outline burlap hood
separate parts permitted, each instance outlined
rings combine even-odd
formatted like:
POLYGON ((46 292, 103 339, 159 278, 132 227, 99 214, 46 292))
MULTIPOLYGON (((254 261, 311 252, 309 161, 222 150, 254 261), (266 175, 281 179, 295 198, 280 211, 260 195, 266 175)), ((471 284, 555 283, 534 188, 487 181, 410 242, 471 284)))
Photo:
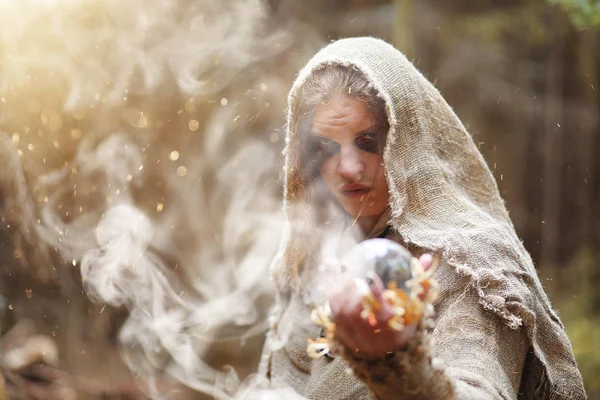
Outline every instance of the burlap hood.
MULTIPOLYGON (((552 398, 579 398, 585 396, 581 377, 576 365, 569 340, 540 283, 529 255, 518 238, 499 193, 496 181, 465 127, 438 91, 398 50, 383 41, 372 38, 353 38, 333 42, 318 52, 300 72, 289 94, 288 127, 285 152, 284 207, 291 202, 293 194, 290 186, 292 175, 298 173, 296 141, 298 90, 313 71, 331 64, 351 65, 359 69, 372 83, 386 103, 390 128, 384 154, 386 173, 391 195, 392 225, 408 243, 442 254, 442 260, 459 275, 467 275, 479 296, 482 307, 494 313, 513 329, 525 328, 536 356, 544 366, 552 398)), ((281 283, 287 280, 285 266, 276 262, 274 274, 281 283)), ((284 236, 282 250, 288 239, 284 236)))

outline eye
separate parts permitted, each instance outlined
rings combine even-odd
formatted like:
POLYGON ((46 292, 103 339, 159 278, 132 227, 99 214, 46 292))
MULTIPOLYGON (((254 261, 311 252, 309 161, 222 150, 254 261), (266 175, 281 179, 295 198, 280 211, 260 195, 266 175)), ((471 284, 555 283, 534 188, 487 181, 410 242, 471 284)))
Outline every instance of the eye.
POLYGON ((315 137, 314 141, 316 153, 322 156, 328 157, 336 153, 339 149, 339 144, 336 142, 330 139, 322 137, 315 137))
POLYGON ((367 133, 357 137, 355 140, 355 143, 359 149, 369 152, 374 153, 381 153, 382 149, 382 142, 380 136, 374 133, 367 133))

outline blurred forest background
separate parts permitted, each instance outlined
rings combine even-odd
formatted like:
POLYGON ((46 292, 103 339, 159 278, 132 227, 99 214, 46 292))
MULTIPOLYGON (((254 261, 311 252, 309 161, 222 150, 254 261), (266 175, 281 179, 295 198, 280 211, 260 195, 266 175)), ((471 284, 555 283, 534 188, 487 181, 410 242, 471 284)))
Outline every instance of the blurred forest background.
MULTIPOLYGON (((142 71, 144 88, 136 92, 133 77, 116 101, 107 87, 114 88, 118 79, 110 72, 120 70, 119 59, 127 60, 130 51, 115 57, 113 65, 102 72, 102 83, 87 100, 85 91, 95 85, 86 80, 73 106, 72 85, 61 84, 73 70, 47 75, 34 68, 23 82, 10 80, 11 40, 30 40, 25 21, 16 33, 5 25, 0 27, 0 333, 10 332, 0 343, 4 355, 38 331, 55 342, 45 356, 27 353, 32 360, 24 373, 0 369, 0 399, 3 400, 3 379, 13 386, 13 398, 143 398, 121 357, 128 338, 118 337, 135 304, 140 299, 112 303, 100 294, 90 301, 86 294, 96 293, 83 284, 79 267, 87 251, 98 247, 92 231, 113 203, 133 204, 151 217, 156 233, 150 248, 172 276, 181 279, 180 290, 194 293, 195 304, 206 304, 218 297, 249 304, 239 315, 254 313, 251 322, 237 323, 233 329, 225 320, 211 334, 220 338, 226 331, 231 338, 198 346, 199 357, 214 369, 230 363, 243 378, 256 368, 265 328, 265 311, 273 291, 265 285, 270 248, 254 261, 256 276, 241 279, 249 270, 239 268, 248 259, 230 254, 248 254, 256 241, 252 235, 263 217, 277 215, 280 186, 278 184, 286 94, 297 70, 327 41, 346 36, 373 35, 395 43, 439 89, 467 126, 496 177, 520 238, 531 253, 543 283, 571 338, 590 399, 600 398, 600 0, 268 0, 266 2, 232 1, 236 6, 205 6, 210 9, 202 32, 197 32, 184 11, 204 13, 202 8, 210 2, 174 1, 178 8, 163 18, 188 31, 162 27, 153 34, 189 35, 192 40, 210 41, 212 47, 199 48, 211 62, 204 66, 200 62, 180 76, 204 74, 220 83, 208 90, 186 86, 173 65, 170 74, 142 71), (262 188, 240 210, 261 215, 235 234, 235 244, 227 239, 240 220, 228 220, 236 193, 235 185, 262 188), (105 169, 122 168, 122 178, 113 181, 105 169), (205 29, 228 25, 212 39, 205 29), (132 158, 130 153, 118 153, 129 146, 143 149, 132 158), (147 85, 148 75, 161 76, 161 84, 147 85), (33 364, 43 362, 55 367, 42 371, 33 364), (257 35, 257 42, 247 42, 240 35, 257 35), (260 23, 260 34, 250 27, 260 23), (258 169, 257 159, 267 163, 258 169), (94 210, 84 218, 86 207, 94 210)), ((87 33, 79 38, 91 44, 69 52, 47 38, 55 31, 41 31, 57 58, 67 54, 74 59, 85 56, 100 65, 111 57, 111 50, 95 51, 111 35, 94 38, 101 26, 127 34, 123 5, 118 17, 103 19, 102 25, 89 22, 101 13, 113 14, 97 5, 93 14, 52 22, 53 13, 41 14, 40 24, 66 23, 63 33, 87 33)), ((160 391, 173 390, 171 398, 199 398, 202 387, 166 374, 160 391)), ((152 374, 178 363, 173 351, 152 364, 152 374)), ((137 378, 148 370, 127 362, 137 378)), ((163 65, 149 50, 144 60, 163 65)), ((157 38, 147 34, 139 48, 157 38)), ((147 2, 159 12, 163 2, 147 2)), ((12 50, 27 54, 28 49, 16 45, 12 50)), ((173 43, 187 43, 185 36, 178 36, 173 43)), ((0 2, 0 20, 8 8, 0 2)))

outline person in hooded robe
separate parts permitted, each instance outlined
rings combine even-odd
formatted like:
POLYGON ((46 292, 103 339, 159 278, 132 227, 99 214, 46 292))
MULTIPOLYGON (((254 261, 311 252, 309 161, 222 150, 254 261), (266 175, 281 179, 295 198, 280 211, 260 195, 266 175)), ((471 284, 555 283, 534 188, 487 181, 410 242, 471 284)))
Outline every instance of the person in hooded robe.
MULTIPOLYGON (((288 223, 272 272, 277 289, 277 301, 259 369, 273 387, 292 387, 299 395, 312 399, 582 399, 587 398, 569 339, 538 278, 531 259, 515 232, 494 178, 465 127, 435 87, 396 48, 376 38, 351 38, 333 42, 318 52, 300 72, 290 92, 284 170, 284 206, 288 223), (404 330, 387 329, 385 323, 395 312, 385 304, 375 315, 375 323, 360 316, 364 306, 359 288, 351 284, 329 293, 329 308, 336 325, 335 338, 343 350, 315 359, 307 356, 307 341, 321 335, 320 327, 311 322, 310 313, 315 306, 310 287, 321 279, 319 267, 327 256, 341 257, 353 243, 376 237, 391 239, 408 249, 427 269, 434 255, 440 261, 432 275, 438 286, 438 295, 431 305, 434 311, 404 330)), ((375 276, 369 288, 380 298, 383 285, 375 276)))

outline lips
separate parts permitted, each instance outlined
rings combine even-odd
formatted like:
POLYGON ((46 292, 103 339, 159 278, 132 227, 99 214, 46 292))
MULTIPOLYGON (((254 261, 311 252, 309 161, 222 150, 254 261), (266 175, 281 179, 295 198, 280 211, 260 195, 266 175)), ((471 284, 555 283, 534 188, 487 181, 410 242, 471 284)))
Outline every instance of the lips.
POLYGON ((347 184, 340 187, 340 192, 346 197, 353 199, 360 199, 364 196, 369 193, 371 189, 367 186, 358 184, 347 184))

